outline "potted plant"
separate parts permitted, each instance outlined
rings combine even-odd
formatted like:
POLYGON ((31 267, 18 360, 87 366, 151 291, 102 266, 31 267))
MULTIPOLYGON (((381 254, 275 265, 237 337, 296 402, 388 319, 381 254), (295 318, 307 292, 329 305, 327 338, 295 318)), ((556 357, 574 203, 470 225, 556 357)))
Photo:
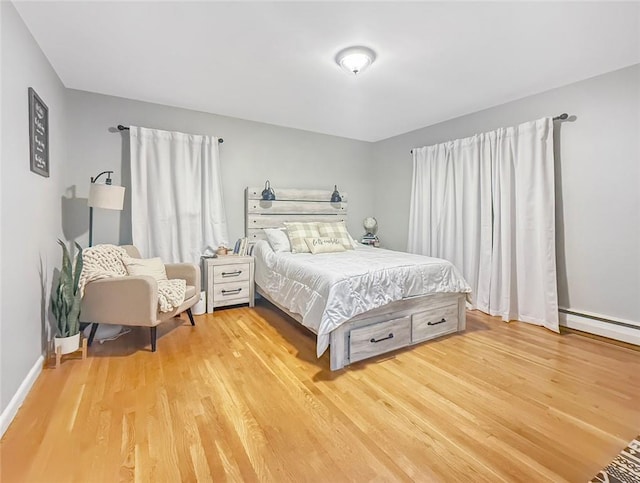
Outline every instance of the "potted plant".
POLYGON ((68 249, 63 241, 57 240, 63 249, 62 265, 57 286, 51 298, 52 311, 57 324, 57 334, 54 338, 54 348, 56 352, 59 346, 63 355, 76 351, 80 345, 79 317, 80 313, 81 295, 78 285, 83 264, 82 257, 82 247, 76 243, 77 253, 75 264, 72 263, 68 249))

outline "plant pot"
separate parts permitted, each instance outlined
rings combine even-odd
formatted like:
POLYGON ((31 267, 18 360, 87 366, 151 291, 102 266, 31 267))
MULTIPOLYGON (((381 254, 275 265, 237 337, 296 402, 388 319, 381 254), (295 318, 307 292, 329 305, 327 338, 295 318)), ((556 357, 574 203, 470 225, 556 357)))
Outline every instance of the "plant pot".
POLYGON ((58 347, 62 348, 61 349, 61 354, 68 354, 73 352, 79 349, 80 345, 80 333, 67 337, 54 337, 54 350, 57 354, 58 347))

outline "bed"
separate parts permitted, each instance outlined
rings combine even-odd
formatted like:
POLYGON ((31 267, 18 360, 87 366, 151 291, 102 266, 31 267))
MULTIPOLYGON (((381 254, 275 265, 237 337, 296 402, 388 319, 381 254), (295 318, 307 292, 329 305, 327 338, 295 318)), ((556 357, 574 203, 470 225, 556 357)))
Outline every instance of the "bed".
POLYGON ((275 253, 266 240, 264 229, 283 227, 285 222, 299 221, 308 222, 347 221, 348 195, 342 192, 342 203, 330 203, 331 191, 319 190, 277 189, 276 201, 262 201, 260 188, 246 188, 246 235, 254 244, 256 292, 317 335, 317 356, 329 349, 331 370, 338 370, 349 364, 465 329, 465 300, 470 288, 453 265, 444 260, 360 245, 355 249, 337 253, 310 254, 306 253, 275 253))

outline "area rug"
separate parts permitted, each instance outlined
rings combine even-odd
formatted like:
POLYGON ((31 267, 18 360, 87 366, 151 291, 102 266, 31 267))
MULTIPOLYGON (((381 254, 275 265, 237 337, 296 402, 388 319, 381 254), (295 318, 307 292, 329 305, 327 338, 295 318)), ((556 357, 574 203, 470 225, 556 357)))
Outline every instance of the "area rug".
POLYGON ((592 479, 590 483, 640 483, 640 436, 638 436, 623 450, 619 454, 611 463, 602 470, 592 479))

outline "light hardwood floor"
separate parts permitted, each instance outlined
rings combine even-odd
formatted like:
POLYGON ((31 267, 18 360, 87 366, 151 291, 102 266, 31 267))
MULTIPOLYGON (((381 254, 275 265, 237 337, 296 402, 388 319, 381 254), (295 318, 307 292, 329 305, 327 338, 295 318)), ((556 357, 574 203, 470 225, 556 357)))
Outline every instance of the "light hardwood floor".
POLYGON ((149 353, 148 330, 136 331, 118 340, 91 348, 88 360, 66 360, 58 370, 46 367, 2 441, 1 482, 72 482, 317 481, 587 481, 640 432, 640 352, 575 334, 558 335, 524 323, 504 323, 479 313, 469 312, 466 332, 427 343, 333 373, 329 371, 328 353, 316 360, 314 338, 265 302, 257 307, 222 310, 197 318, 193 328, 186 319, 167 323, 159 327, 158 353, 149 353))

